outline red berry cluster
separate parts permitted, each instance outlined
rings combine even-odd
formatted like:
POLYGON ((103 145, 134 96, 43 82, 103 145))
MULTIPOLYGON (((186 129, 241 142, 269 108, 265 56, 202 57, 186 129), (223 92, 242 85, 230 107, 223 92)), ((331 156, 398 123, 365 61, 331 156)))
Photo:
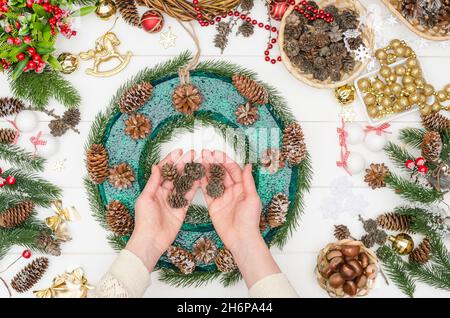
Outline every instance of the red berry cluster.
POLYGON ((426 165, 426 161, 423 157, 419 157, 414 160, 412 160, 410 159, 405 162, 405 167, 410 170, 412 171, 416 171, 417 169, 417 172, 425 174, 428 172, 428 169, 426 165))
MULTIPOLYGON (((36 53, 36 49, 30 46, 27 50, 28 55, 29 53, 30 59, 24 69, 24 72, 29 72, 27 71, 33 70, 37 73, 42 73, 45 67, 46 63, 47 62, 43 61, 40 54, 36 53)), ((24 53, 20 53, 15 57, 20 61, 24 60, 26 56, 25 55, 24 53)))
POLYGON ((13 185, 17 182, 16 181, 15 177, 10 175, 6 177, 6 179, 5 180, 2 176, 3 172, 1 168, 0 169, 0 188, 5 186, 6 185, 13 185))

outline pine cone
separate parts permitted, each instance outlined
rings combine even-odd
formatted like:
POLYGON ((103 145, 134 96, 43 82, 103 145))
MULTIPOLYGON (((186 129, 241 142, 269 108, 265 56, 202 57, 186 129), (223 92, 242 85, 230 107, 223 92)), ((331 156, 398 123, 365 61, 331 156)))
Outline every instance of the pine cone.
POLYGON ((119 102, 119 108, 122 113, 130 114, 141 108, 150 97, 153 91, 153 87, 150 83, 146 82, 143 82, 136 84, 129 88, 122 96, 119 102))
POLYGON ((43 235, 39 235, 36 241, 37 246, 41 249, 42 249, 47 253, 54 256, 60 256, 61 254, 61 249, 60 242, 51 237, 50 235, 42 234, 43 235))
POLYGON ((2 97, 4 98, 0 98, 0 118, 16 114, 20 112, 25 108, 25 104, 20 100, 15 98, 7 97, 2 97))
POLYGON ((249 11, 253 8, 254 4, 254 0, 242 0, 240 3, 241 10, 244 11, 249 11))
POLYGON ((217 33, 214 38, 214 45, 221 50, 222 54, 228 43, 228 35, 229 35, 231 31, 230 24, 225 22, 219 22, 216 27, 217 33))
POLYGON ((116 3, 119 12, 124 20, 129 24, 136 27, 141 27, 141 21, 140 23, 141 18, 140 18, 136 4, 134 0, 117 0, 116 3))
POLYGON ((369 186, 373 189, 381 188, 386 186, 385 180, 386 178, 389 174, 390 173, 388 168, 383 164, 385 163, 379 164, 372 164, 374 163, 370 164, 370 168, 366 169, 366 174, 364 180, 369 186))
POLYGON ((290 203, 287 196, 283 193, 280 192, 273 197, 267 208, 267 219, 270 227, 275 228, 281 226, 285 223, 290 203))
POLYGON ((143 139, 147 137, 151 130, 151 123, 149 118, 142 114, 135 113, 129 116, 125 123, 125 131, 126 135, 130 136, 133 140, 143 139))
POLYGON ((359 214, 359 220, 363 223, 363 227, 365 231, 369 233, 373 233, 377 231, 377 229, 378 225, 376 220, 370 218, 366 220, 364 220, 359 214))
POLYGON ((0 144, 9 144, 13 143, 16 137, 17 132, 13 129, 5 128, 1 129, 0 130, 0 144))
POLYGON ((440 132, 447 130, 450 126, 450 119, 443 115, 438 113, 433 113, 429 115, 422 115, 421 117, 422 121, 422 125, 429 130, 440 132))
POLYGON ((261 232, 265 231, 268 226, 268 224, 265 214, 261 213, 259 225, 260 232, 261 232))
POLYGON ((417 0, 403 0, 398 2, 398 9, 404 17, 411 20, 416 18, 418 5, 417 4, 417 0))
POLYGON ((283 143, 282 152, 283 156, 288 162, 291 166, 298 165, 305 157, 307 153, 306 150, 306 146, 303 133, 301 127, 298 123, 292 123, 285 127, 283 131, 283 143))
POLYGON ((115 188, 122 189, 130 187, 135 179, 134 173, 131 167, 126 163, 122 163, 117 166, 113 168, 110 169, 109 176, 109 180, 110 182, 115 188))
POLYGON ((266 170, 271 174, 273 174, 277 173, 280 169, 284 168, 285 164, 283 156, 278 149, 272 148, 274 149, 268 149, 264 151, 262 155, 261 162, 262 167, 266 170))
POLYGON ((186 175, 187 175, 193 180, 199 180, 204 177, 205 173, 205 169, 203 165, 201 163, 191 162, 190 163, 186 163, 184 168, 186 175))
POLYGON ((225 189, 223 183, 215 180, 210 180, 210 181, 206 187, 207 193, 211 198, 218 198, 222 196, 224 192, 225 189))
POLYGON ((15 290, 20 293, 24 293, 35 285, 42 277, 46 271, 48 267, 49 262, 48 258, 43 257, 39 257, 34 260, 20 271, 21 272, 17 273, 11 281, 11 287, 15 290))
POLYGON ((17 226, 21 224, 27 220, 31 215, 34 209, 34 203, 31 201, 24 201, 15 205, 0 213, 0 227, 7 228, 12 228, 17 226))
POLYGON ((212 180, 219 182, 220 181, 221 183, 224 179, 225 175, 225 171, 223 167, 219 164, 211 164, 210 167, 210 174, 209 178, 212 182, 212 180))
POLYGON ((336 239, 341 240, 346 239, 350 237, 350 232, 347 226, 340 224, 342 225, 335 225, 334 235, 336 239))
POLYGON ((195 260, 193 255, 187 251, 179 247, 175 246, 171 246, 167 251, 167 256, 174 266, 175 266, 184 274, 191 274, 195 269, 196 265, 195 260))
POLYGON ((284 50, 289 58, 292 58, 296 56, 300 53, 300 46, 299 41, 298 41, 294 39, 289 39, 291 40, 287 40, 284 46, 284 50))
POLYGON ((364 44, 362 38, 359 36, 355 38, 350 38, 347 40, 348 46, 350 49, 351 50, 355 50, 360 47, 360 46, 364 44))
POLYGON ((234 85, 241 95, 253 104, 259 105, 263 105, 268 103, 268 93, 265 87, 264 87, 252 79, 244 75, 236 74, 232 78, 233 85, 234 85))
POLYGON ((343 12, 339 14, 334 17, 342 32, 344 32, 349 29, 357 29, 359 24, 358 17, 357 13, 351 10, 344 10, 343 12))
POLYGON ((196 241, 193 246, 192 251, 192 252, 197 263, 209 264, 213 262, 216 257, 218 253, 218 249, 213 241, 205 237, 202 237, 196 241))
POLYGON ((50 133, 55 137, 59 137, 65 134, 69 128, 69 127, 63 119, 54 119, 49 122, 48 126, 50 129, 50 133))
POLYGON ((353 56, 349 55, 346 55, 342 60, 342 69, 344 73, 351 73, 353 70, 356 64, 356 62, 353 56))
POLYGON ((102 144, 92 144, 87 153, 87 169, 90 177, 93 182, 97 184, 103 183, 109 175, 108 159, 108 155, 106 150, 102 144))
POLYGON ((193 112, 198 110, 203 101, 203 97, 197 87, 191 84, 180 84, 175 90, 172 97, 172 101, 174 106, 176 110, 184 114, 190 115, 194 113, 193 112))
POLYGON ((122 202, 115 200, 107 204, 106 220, 109 227, 115 234, 122 236, 129 235, 133 230, 134 226, 134 222, 128 210, 122 202))
POLYGON ((254 26, 252 23, 245 21, 239 26, 238 31, 238 33, 240 33, 245 37, 250 37, 254 32, 254 26))
POLYGON ((248 102, 244 104, 243 104, 238 107, 237 108, 235 112, 236 117, 236 121, 242 125, 247 126, 254 124, 259 118, 258 109, 257 107, 253 106, 248 102))
POLYGON ((81 114, 79 109, 77 108, 73 108, 65 111, 62 118, 67 125, 74 127, 76 127, 79 123, 81 119, 81 114))
POLYGON ((387 212, 389 213, 382 214, 378 216, 376 220, 379 226, 387 230, 402 232, 407 232, 411 233, 410 225, 412 220, 410 216, 397 214, 395 213, 387 212))
POLYGON ((364 246, 368 248, 372 248, 375 244, 375 235, 374 233, 370 233, 362 236, 360 241, 364 244, 364 246))
POLYGON ((188 204, 188 202, 186 198, 181 194, 177 192, 173 192, 169 197, 168 202, 171 208, 178 209, 186 207, 188 204))
POLYGON ((420 264, 424 264, 428 262, 430 257, 431 249, 431 245, 428 238, 424 238, 422 242, 409 254, 409 260, 410 262, 414 262, 420 264))
POLYGON ((222 272, 226 273, 235 271, 237 268, 237 266, 231 253, 227 248, 222 248, 219 252, 216 258, 215 259, 215 263, 219 271, 222 272))
POLYGON ((439 133, 434 131, 429 131, 424 134, 421 145, 422 155, 427 161, 431 161, 431 162, 439 160, 440 156, 443 146, 443 144, 439 133))
POLYGON ((181 194, 185 194, 191 189, 193 185, 193 181, 191 177, 186 174, 184 174, 177 177, 174 182, 174 186, 177 192, 181 194))
POLYGON ((168 163, 164 164, 161 170, 162 176, 165 181, 173 181, 177 178, 178 174, 178 172, 174 164, 173 164, 168 163))
POLYGON ((378 230, 374 233, 375 237, 375 243, 377 243, 379 245, 383 245, 387 240, 388 236, 386 232, 382 230, 378 230))

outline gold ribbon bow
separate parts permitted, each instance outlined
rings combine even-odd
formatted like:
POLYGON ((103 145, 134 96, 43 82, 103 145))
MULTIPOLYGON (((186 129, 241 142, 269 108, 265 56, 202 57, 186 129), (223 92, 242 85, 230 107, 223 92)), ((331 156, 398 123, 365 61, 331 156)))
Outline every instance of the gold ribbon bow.
POLYGON ((89 285, 89 283, 87 279, 84 275, 83 269, 79 267, 74 270, 70 272, 66 272, 62 274, 55 277, 51 286, 48 288, 36 291, 33 292, 36 297, 41 298, 86 298, 89 290, 93 289, 93 286, 89 285))
POLYGON ((73 207, 63 208, 62 201, 58 200, 52 203, 52 207, 56 214, 54 216, 48 217, 45 220, 46 225, 54 232, 57 239, 61 241, 67 241, 71 240, 71 236, 68 232, 66 221, 72 221, 79 220, 80 216, 77 210, 73 207))

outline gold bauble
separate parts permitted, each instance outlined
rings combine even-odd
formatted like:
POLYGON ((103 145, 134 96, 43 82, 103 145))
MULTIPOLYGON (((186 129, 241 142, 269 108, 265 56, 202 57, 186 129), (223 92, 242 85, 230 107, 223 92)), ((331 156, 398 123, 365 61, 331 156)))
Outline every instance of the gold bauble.
POLYGON ((399 112, 403 111, 403 109, 398 103, 394 103, 393 106, 393 111, 398 113, 399 112))
POLYGON ((409 68, 413 68, 418 66, 419 64, 417 59, 413 57, 407 59, 406 63, 409 68))
POLYGON ((391 83, 393 83, 397 81, 397 76, 396 74, 392 74, 386 79, 391 83))
POLYGON ((391 91, 391 87, 390 85, 386 85, 384 88, 383 93, 385 96, 389 96, 393 94, 392 89, 391 91))
POLYGON ((425 96, 431 96, 434 92, 434 87, 430 84, 425 84, 423 88, 425 96))
POLYGON ((409 56, 413 55, 414 51, 408 46, 405 46, 405 57, 409 57, 409 56))
POLYGON ((405 75, 402 79, 402 82, 404 85, 409 84, 414 82, 414 78, 413 77, 409 75, 405 75))
POLYGON ((392 49, 393 48, 403 47, 403 46, 400 40, 398 39, 395 39, 391 40, 391 41, 389 45, 392 49))
POLYGON ((405 75, 406 71, 406 70, 405 66, 401 65, 397 65, 394 70, 395 70, 395 73, 399 76, 401 76, 405 75))
POLYGON ((422 73, 419 67, 411 67, 410 71, 410 75, 417 78, 418 76, 419 78, 422 74, 420 73, 422 73))
POLYGON ((419 104, 423 104, 425 103, 427 99, 425 95, 423 94, 419 94, 419 104))
POLYGON ((108 20, 117 13, 117 8, 115 2, 111 0, 100 0, 96 5, 97 7, 95 11, 96 15, 100 18, 104 20, 108 20))
POLYGON ((375 56, 376 58, 381 61, 382 60, 386 59, 387 55, 387 53, 382 49, 378 49, 377 51, 376 49, 375 56))
POLYGON ((409 83, 404 86, 405 91, 409 94, 411 94, 415 93, 417 89, 415 84, 411 83, 409 83))
POLYGON ((398 83, 391 83, 393 84, 389 84, 391 85, 389 86, 392 93, 393 94, 396 96, 400 96, 402 90, 402 86, 398 83))
POLYGON ((385 84, 381 80, 377 79, 378 80, 375 80, 372 84, 373 89, 378 92, 381 92, 384 88, 385 84))
POLYGON ((409 100, 410 104, 418 104, 419 102, 419 94, 415 93, 414 93, 409 96, 409 100))
POLYGON ((442 102, 446 101, 448 97, 447 96, 446 92, 442 90, 440 91, 438 91, 437 94, 437 99, 441 102, 442 102))
POLYGON ((352 85, 348 85, 348 84, 339 87, 335 89, 335 96, 339 103, 343 105, 346 105, 352 103, 355 99, 355 87, 352 85))
POLYGON ((416 78, 414 81, 415 85, 420 88, 423 88, 425 84, 425 80, 422 78, 416 78))
POLYGON ((364 92, 368 90, 371 86, 371 85, 370 81, 366 78, 363 78, 359 80, 357 84, 359 89, 364 92))
POLYGON ((60 72, 64 74, 70 74, 77 70, 78 66, 78 58, 76 55, 66 52, 60 54, 57 59, 59 62, 61 66, 61 68, 60 72))
POLYGON ((444 87, 444 91, 448 94, 446 95, 450 96, 450 84, 448 84, 444 87))
POLYGON ((407 97, 403 96, 398 99, 398 104, 404 109, 408 107, 409 105, 409 101, 407 97))
POLYGON ((404 47, 403 46, 399 46, 399 47, 394 48, 394 52, 396 56, 401 57, 403 57, 404 56, 406 51, 404 47))
POLYGON ((390 76, 391 74, 391 70, 389 66, 388 66, 385 65, 381 67, 379 71, 380 75, 386 78, 390 76))
POLYGON ((432 107, 429 105, 425 104, 420 110, 421 114, 425 116, 430 114, 432 110, 432 107))
POLYGON ((376 102, 376 98, 373 94, 369 93, 364 96, 364 101, 366 105, 370 106, 375 104, 376 102))
POLYGON ((434 112, 436 112, 440 111, 441 107, 441 104, 439 102, 435 101, 431 106, 431 110, 434 112))
POLYGON ((392 249, 401 255, 409 254, 413 249, 414 247, 414 242, 412 238, 408 234, 404 233, 401 233, 395 236, 390 236, 389 239, 392 243, 392 249))
POLYGON ((382 97, 381 101, 381 105, 386 108, 391 106, 392 104, 392 100, 389 96, 385 96, 383 97, 382 97))
POLYGON ((373 106, 371 106, 367 108, 369 116, 372 117, 376 117, 378 113, 377 107, 373 106))
POLYGON ((396 60, 396 56, 394 54, 390 53, 389 53, 386 58, 386 62, 389 64, 391 64, 395 62, 396 60))

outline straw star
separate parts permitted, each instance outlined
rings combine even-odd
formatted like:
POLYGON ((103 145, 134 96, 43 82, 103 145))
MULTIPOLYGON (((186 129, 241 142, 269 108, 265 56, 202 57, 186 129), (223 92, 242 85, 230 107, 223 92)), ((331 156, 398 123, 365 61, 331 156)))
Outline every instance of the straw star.
POLYGON ((162 33, 161 32, 160 41, 160 45, 163 46, 164 49, 167 49, 171 47, 175 47, 176 45, 176 41, 177 37, 176 34, 174 34, 171 27, 169 27, 168 30, 162 33))

